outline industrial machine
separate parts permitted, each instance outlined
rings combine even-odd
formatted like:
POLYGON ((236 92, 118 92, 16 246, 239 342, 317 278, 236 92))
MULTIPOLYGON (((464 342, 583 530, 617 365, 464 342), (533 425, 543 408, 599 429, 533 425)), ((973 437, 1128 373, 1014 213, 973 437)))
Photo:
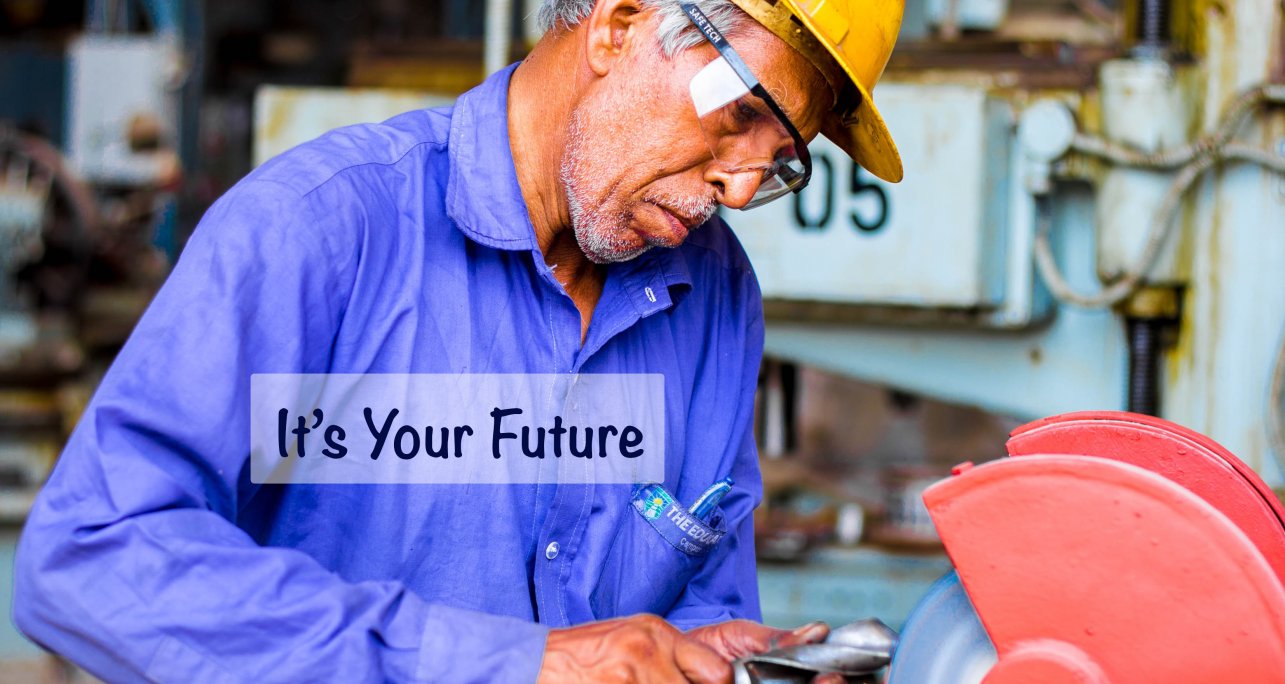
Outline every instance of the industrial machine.
POLYGON ((1257 475, 1216 442, 1168 421, 1127 413, 1098 412, 1065 415, 1031 423, 1017 430, 1008 444, 1009 458, 978 466, 964 464, 924 497, 957 571, 941 581, 912 614, 893 659, 889 681, 934 684, 972 682, 1275 682, 1285 680, 1285 509, 1257 475))
POLYGON ((905 181, 890 186, 866 174, 823 140, 813 143, 814 178, 802 194, 730 219, 753 261, 766 299, 767 353, 775 358, 1023 419, 1087 409, 1123 409, 1162 416, 1218 438, 1274 486, 1284 483, 1285 288, 1279 275, 1285 263, 1285 66, 1280 3, 1252 0, 1211 4, 1189 0, 1130 0, 1117 5, 1031 1, 945 3, 955 19, 947 22, 938 5, 909 0, 901 38, 876 95, 905 160, 905 181))
POLYGON ((1213 440, 1162 419, 1124 412, 1085 412, 1052 417, 1018 428, 1008 443, 1009 457, 978 466, 965 462, 923 496, 955 569, 927 591, 898 638, 879 622, 867 620, 839 628, 826 643, 783 649, 739 663, 738 682, 806 682, 817 672, 842 672, 855 681, 871 681, 890 660, 886 684, 1053 684, 1285 682, 1285 507, 1252 470, 1213 440))
MULTIPOLYGON (((896 186, 873 179, 822 140, 812 144, 815 178, 800 195, 731 219, 755 266, 765 297, 769 356, 1025 420, 1064 413, 1015 431, 1006 459, 967 468, 926 490, 924 502, 955 570, 929 590, 905 622, 887 674, 889 684, 1117 682, 1285 682, 1285 610, 1281 556, 1285 515, 1271 487, 1285 484, 1285 93, 1285 13, 1279 3, 1243 0, 1212 4, 1179 0, 1070 4, 1088 16, 1111 15, 1102 34, 1044 2, 957 2, 937 4, 909 2, 901 40, 876 95, 905 161, 906 179, 896 186)), ((799 610, 821 612, 817 601, 799 610)))

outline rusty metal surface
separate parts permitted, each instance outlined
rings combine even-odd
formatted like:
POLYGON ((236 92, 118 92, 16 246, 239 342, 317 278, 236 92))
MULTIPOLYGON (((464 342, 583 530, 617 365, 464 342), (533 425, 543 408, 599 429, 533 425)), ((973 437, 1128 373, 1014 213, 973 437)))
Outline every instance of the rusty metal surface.
MULTIPOLYGON (((1285 250, 1285 179, 1257 166, 1231 160, 1195 180, 1177 205, 1164 270, 1180 299, 1177 339, 1162 363, 1161 415, 1213 436, 1233 450, 1271 485, 1285 483, 1285 447, 1274 447, 1266 426, 1269 413, 1285 410, 1270 398, 1269 385, 1278 351, 1285 342, 1285 288, 1280 287, 1285 250)), ((938 397, 1027 418, 1066 411, 1123 407, 1125 326, 1120 311, 1059 306, 1052 321, 1011 335, 966 329, 980 317, 908 310, 858 311, 821 301, 768 302, 767 352, 777 356, 938 397)), ((1045 43, 964 36, 955 43, 905 43, 894 56, 886 79, 897 84, 964 84, 985 89, 1019 108, 1040 97, 1068 94, 1082 131, 1099 134, 1109 127, 1096 86, 1099 65, 1124 54, 1123 46, 1045 43)), ((1182 56, 1175 63, 1179 105, 1190 112, 1187 143, 1213 132, 1236 95, 1253 86, 1285 77, 1285 8, 1276 0, 1193 1, 1176 3, 1175 41, 1182 56)), ((1097 244, 1127 241, 1124 235, 1101 236, 1098 192, 1111 167, 1075 153, 1059 163, 1050 228, 1055 258, 1075 290, 1099 290, 1097 244)), ((1264 108, 1237 128, 1237 142, 1285 158, 1285 110, 1264 108)), ((933 183, 918 190, 926 202, 950 189, 933 183)), ((1005 240, 1024 234, 1011 226, 1005 240)))
POLYGON ((901 83, 964 79, 986 78, 1003 87, 1029 89, 1084 89, 1096 84, 1098 65, 1121 54, 1120 48, 1108 45, 1074 45, 1061 41, 1028 41, 1002 40, 991 37, 978 37, 949 43, 923 42, 900 45, 890 60, 885 78, 901 83))
MULTIPOLYGON (((1234 165, 1213 172, 1197 186, 1180 228, 1178 252, 1190 275, 1182 307, 1184 316, 1175 348, 1169 353, 1163 372, 1167 395, 1162 416, 1211 435, 1247 461, 1272 484, 1285 482, 1284 453, 1271 451, 1264 412, 1285 410, 1266 401, 1274 358, 1285 339, 1285 289, 1280 285, 1285 256, 1285 193, 1280 192, 1280 177, 1248 165, 1234 165)), ((1238 0, 1228 3, 1211 3, 1205 17, 1204 87, 1192 93, 1202 133, 1215 127, 1227 102, 1246 87, 1268 80, 1285 59, 1282 38, 1285 8, 1272 0, 1238 0)), ((1285 111, 1278 109, 1255 117, 1242 128, 1238 139, 1281 155, 1280 143, 1285 140, 1285 111)))

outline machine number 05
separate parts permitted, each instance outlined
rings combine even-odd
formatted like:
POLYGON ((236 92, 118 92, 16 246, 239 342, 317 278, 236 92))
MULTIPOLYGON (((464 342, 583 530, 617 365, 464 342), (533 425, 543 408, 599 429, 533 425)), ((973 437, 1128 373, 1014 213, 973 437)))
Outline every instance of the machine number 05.
MULTIPOLYGON (((811 187, 820 189, 824 193, 819 212, 814 202, 807 203, 814 206, 805 206, 803 196, 809 192, 794 194, 792 199, 794 218, 801 229, 807 231, 824 231, 832 219, 835 196, 835 164, 827 154, 818 154, 815 159, 814 175, 811 187)), ((849 193, 854 201, 863 196, 869 197, 874 205, 874 211, 850 211, 850 218, 854 227, 861 232, 872 233, 880 231, 887 223, 889 215, 889 198, 884 188, 863 178, 860 167, 851 162, 849 193)))

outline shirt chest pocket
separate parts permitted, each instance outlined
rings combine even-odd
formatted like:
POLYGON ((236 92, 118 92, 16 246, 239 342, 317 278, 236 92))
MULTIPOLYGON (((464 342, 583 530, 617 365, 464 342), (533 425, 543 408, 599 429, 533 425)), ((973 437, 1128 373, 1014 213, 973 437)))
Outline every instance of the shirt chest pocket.
POLYGON ((598 583, 589 598, 596 620, 644 613, 664 615, 673 607, 682 591, 726 533, 726 524, 721 511, 716 509, 707 523, 692 515, 659 485, 649 485, 634 493, 606 557, 598 583))

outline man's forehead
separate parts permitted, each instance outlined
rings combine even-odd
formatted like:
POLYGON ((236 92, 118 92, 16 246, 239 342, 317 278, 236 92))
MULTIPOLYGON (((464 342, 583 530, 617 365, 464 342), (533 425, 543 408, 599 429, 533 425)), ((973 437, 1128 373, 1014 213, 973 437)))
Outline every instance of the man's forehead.
POLYGON ((805 118, 807 113, 818 108, 827 108, 834 96, 824 78, 806 58, 767 29, 755 22, 743 35, 729 40, 771 96, 795 123, 805 118))

